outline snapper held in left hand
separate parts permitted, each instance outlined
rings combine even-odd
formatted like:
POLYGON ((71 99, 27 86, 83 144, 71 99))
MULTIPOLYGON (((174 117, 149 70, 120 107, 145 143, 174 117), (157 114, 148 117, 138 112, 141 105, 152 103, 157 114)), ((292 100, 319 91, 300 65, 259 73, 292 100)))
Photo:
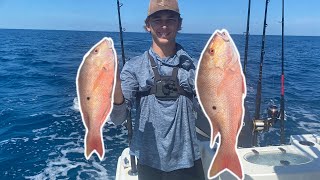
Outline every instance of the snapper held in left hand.
POLYGON ((116 57, 116 53, 113 42, 111 38, 104 38, 89 50, 91 51, 86 53, 78 70, 76 82, 77 86, 77 94, 80 106, 80 110, 83 123, 86 129, 86 133, 84 141, 85 147, 85 151, 84 153, 87 160, 92 155, 95 151, 101 161, 104 157, 105 153, 102 132, 103 127, 113 108, 113 96, 117 66, 116 57))

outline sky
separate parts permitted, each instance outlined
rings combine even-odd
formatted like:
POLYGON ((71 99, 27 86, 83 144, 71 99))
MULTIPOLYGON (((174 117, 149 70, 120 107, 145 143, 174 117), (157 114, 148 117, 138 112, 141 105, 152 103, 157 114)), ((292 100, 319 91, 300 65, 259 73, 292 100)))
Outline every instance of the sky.
MULTIPOLYGON (((119 31, 118 23, 117 4, 117 0, 0 0, 0 28, 9 29, 41 29, 64 30, 101 31, 119 31)), ((183 21, 181 33, 200 33, 211 34, 217 29, 225 28, 232 34, 242 34, 246 31, 248 4, 248 0, 179 0, 180 11, 183 21)), ((285 0, 285 35, 316 36, 320 36, 320 0, 285 0)), ((120 0, 123 5, 121 8, 121 13, 122 25, 126 32, 144 32, 144 21, 147 15, 149 0, 120 0)), ((266 35, 281 35, 282 0, 270 0, 268 8, 266 35)), ((250 34, 262 35, 266 0, 251 0, 250 34)))

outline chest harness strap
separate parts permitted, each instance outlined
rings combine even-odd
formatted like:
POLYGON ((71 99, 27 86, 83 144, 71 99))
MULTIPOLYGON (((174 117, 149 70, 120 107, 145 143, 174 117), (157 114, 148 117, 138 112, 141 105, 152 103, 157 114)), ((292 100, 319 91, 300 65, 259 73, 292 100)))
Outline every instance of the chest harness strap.
POLYGON ((155 84, 149 91, 139 92, 140 97, 141 96, 145 96, 153 94, 155 94, 156 98, 160 100, 175 100, 181 95, 185 96, 192 100, 193 94, 186 91, 179 85, 179 82, 177 76, 179 67, 174 67, 171 76, 161 76, 159 73, 157 65, 155 62, 153 57, 148 53, 148 57, 151 64, 152 69, 154 73, 154 80, 155 84))

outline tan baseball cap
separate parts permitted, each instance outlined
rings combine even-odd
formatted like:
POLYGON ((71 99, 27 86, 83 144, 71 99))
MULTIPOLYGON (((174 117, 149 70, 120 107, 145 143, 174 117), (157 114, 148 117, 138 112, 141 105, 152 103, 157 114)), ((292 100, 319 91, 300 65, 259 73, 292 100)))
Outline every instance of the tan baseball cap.
POLYGON ((150 2, 148 12, 148 16, 149 16, 159 11, 164 10, 170 10, 175 12, 179 14, 180 14, 177 0, 150 0, 150 2))

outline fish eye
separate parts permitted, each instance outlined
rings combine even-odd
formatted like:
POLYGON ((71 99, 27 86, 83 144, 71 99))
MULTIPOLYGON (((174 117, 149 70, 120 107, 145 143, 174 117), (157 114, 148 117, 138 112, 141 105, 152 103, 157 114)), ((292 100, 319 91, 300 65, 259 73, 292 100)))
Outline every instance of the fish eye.
POLYGON ((210 47, 209 52, 211 55, 214 55, 215 51, 212 47, 211 49, 210 47))
POLYGON ((99 51, 97 47, 94 51, 94 53, 98 53, 99 51))

